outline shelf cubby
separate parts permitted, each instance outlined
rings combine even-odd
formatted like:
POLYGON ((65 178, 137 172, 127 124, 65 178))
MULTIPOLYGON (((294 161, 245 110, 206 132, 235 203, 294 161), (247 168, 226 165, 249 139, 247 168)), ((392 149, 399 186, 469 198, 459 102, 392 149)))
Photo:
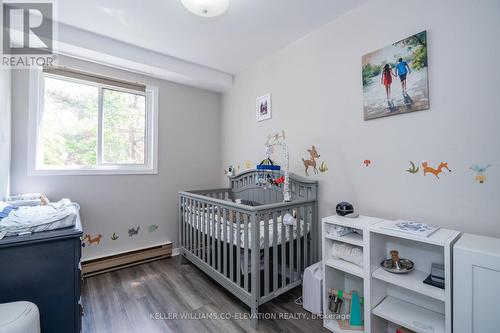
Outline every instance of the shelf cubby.
POLYGON ((381 267, 372 272, 372 277, 379 280, 416 292, 441 301, 445 301, 445 290, 440 288, 423 283, 424 280, 428 277, 429 273, 424 271, 414 270, 412 272, 405 274, 394 274, 386 271, 381 267))
POLYGON ((355 233, 348 234, 344 236, 339 236, 333 235, 326 233, 325 238, 354 245, 361 247, 363 246, 363 238, 361 234, 355 233))
MULTIPOLYGON (((353 330, 345 330, 341 328, 337 320, 333 318, 334 314, 329 309, 329 289, 333 288, 339 290, 348 291, 357 290, 360 297, 364 297, 364 280, 362 276, 360 277, 343 270, 339 268, 326 265, 324 272, 325 276, 324 301, 324 326, 336 333, 353 332, 353 330)), ((341 313, 346 314, 346 308, 343 304, 341 313)), ((365 310, 363 308, 363 315, 365 310)))
POLYGON ((325 261, 325 265, 329 267, 334 268, 347 273, 354 275, 358 277, 363 278, 364 273, 362 268, 356 265, 341 259, 338 259, 330 258, 325 261))
POLYGON ((414 304, 388 295, 385 299, 372 310, 373 314, 381 318, 391 322, 405 327, 419 333, 427 333, 431 332, 436 333, 445 333, 445 315, 414 304))

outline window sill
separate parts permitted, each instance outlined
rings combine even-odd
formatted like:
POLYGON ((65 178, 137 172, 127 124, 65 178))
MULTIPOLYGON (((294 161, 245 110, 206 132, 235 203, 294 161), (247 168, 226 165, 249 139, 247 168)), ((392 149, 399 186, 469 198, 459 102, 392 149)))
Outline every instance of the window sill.
POLYGON ((110 175, 154 175, 158 174, 157 168, 150 168, 146 167, 138 168, 133 168, 122 167, 118 168, 114 167, 99 167, 97 168, 85 168, 77 169, 73 168, 69 169, 47 169, 43 168, 37 169, 33 169, 28 171, 28 176, 87 176, 110 175))

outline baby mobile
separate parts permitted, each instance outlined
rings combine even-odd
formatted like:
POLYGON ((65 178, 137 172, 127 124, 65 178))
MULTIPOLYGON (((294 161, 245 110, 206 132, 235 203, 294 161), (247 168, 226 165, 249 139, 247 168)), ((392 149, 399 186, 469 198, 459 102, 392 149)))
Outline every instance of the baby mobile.
POLYGON ((265 147, 267 158, 257 165, 257 169, 258 171, 256 179, 256 185, 268 188, 272 186, 280 186, 283 184, 284 201, 287 202, 291 201, 291 196, 289 188, 289 154, 287 146, 285 142, 285 133, 284 129, 281 133, 277 133, 273 135, 269 135, 266 142, 265 147), (281 166, 272 161, 270 157, 274 152, 274 147, 277 146, 281 147, 285 156, 284 175, 280 174, 281 166))

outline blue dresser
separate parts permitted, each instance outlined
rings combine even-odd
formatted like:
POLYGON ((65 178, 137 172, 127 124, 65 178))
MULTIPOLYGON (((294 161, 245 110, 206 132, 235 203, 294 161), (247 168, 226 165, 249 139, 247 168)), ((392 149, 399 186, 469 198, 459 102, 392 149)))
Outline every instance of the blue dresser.
POLYGON ((81 257, 82 231, 79 217, 74 227, 32 234, 24 236, 8 237, 0 240, 0 303, 4 303, 16 301, 31 301, 38 306, 40 313, 40 321, 42 333, 60 333, 80 332, 82 311, 80 300, 81 284, 80 261, 81 257))

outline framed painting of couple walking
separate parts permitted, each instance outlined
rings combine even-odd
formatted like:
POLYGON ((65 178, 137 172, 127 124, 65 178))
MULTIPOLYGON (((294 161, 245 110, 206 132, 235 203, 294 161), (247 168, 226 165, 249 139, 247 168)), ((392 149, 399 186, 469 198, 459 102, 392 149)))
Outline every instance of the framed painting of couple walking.
POLYGON ((386 47, 367 54, 362 57, 362 74, 364 109, 364 120, 369 120, 394 115, 429 109, 428 67, 427 56, 427 35, 426 30, 394 43, 386 47))

